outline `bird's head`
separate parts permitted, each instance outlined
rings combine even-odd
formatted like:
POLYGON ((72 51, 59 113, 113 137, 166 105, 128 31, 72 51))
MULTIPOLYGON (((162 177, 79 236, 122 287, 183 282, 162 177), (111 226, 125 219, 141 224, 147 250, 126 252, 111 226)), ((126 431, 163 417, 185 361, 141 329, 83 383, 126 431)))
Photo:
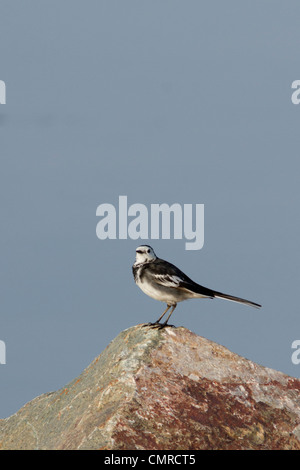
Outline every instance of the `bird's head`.
POLYGON ((152 247, 151 247, 147 245, 141 245, 136 248, 136 264, 144 263, 153 261, 157 258, 152 247))

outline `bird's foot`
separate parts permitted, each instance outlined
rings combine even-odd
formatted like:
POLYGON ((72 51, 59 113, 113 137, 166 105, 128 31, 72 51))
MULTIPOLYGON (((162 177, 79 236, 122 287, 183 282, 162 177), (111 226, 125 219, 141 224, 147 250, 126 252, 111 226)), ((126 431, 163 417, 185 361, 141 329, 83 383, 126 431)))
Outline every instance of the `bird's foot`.
POLYGON ((164 323, 155 322, 153 323, 150 322, 143 325, 141 326, 146 327, 148 327, 146 326, 153 328, 162 329, 166 327, 176 328, 175 327, 175 325, 167 324, 166 322, 164 323))
POLYGON ((175 325, 166 323, 162 323, 164 324, 160 324, 158 328, 160 329, 167 328, 165 327, 175 328, 175 325))
POLYGON ((141 326, 144 327, 151 327, 155 328, 160 326, 161 324, 157 322, 151 323, 153 322, 148 322, 150 323, 146 323, 141 326))

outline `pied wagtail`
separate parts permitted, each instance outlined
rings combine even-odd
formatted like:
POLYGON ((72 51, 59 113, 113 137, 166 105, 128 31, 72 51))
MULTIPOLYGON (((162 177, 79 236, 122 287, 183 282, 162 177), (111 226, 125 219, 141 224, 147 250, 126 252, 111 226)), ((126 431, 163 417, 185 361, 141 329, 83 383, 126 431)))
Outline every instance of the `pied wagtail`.
POLYGON ((166 326, 170 317, 174 311, 178 302, 189 299, 196 298, 221 298, 259 308, 261 305, 241 298, 225 294, 209 289, 198 284, 185 275, 182 271, 172 264, 157 257, 151 247, 147 245, 142 245, 136 248, 136 261, 132 267, 134 279, 136 283, 145 294, 159 301, 166 302, 167 306, 165 310, 155 323, 149 323, 150 326, 161 328, 166 326), (165 322, 161 324, 160 321, 170 308, 172 308, 165 322))

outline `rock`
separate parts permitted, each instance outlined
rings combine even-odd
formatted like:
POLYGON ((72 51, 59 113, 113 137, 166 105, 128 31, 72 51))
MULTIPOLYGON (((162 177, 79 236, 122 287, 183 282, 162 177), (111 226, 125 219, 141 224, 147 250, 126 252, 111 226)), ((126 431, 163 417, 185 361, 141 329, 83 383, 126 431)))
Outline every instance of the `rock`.
POLYGON ((0 421, 0 449, 92 449, 127 450, 140 449, 159 450, 236 449, 300 449, 300 380, 288 376, 282 373, 256 364, 207 339, 198 336, 183 327, 159 330, 139 325, 121 332, 95 360, 77 378, 60 390, 42 395, 28 403, 12 416, 0 421))

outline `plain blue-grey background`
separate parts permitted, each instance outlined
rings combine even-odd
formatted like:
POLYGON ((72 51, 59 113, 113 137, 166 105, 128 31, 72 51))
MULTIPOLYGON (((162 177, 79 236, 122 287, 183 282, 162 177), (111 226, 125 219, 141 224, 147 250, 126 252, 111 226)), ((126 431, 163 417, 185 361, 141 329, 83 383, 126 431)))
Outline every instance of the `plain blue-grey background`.
POLYGON ((300 337, 298 296, 299 288, 299 192, 300 107, 291 103, 291 83, 299 78, 300 6, 298 1, 183 0, 87 0, 42 1, 0 0, 0 79, 5 81, 7 89, 6 105, 0 105, 0 192, 1 198, 0 339, 6 343, 7 363, 0 366, 0 417, 7 417, 39 394, 60 388, 78 375, 108 344, 120 331, 136 324, 156 320, 164 308, 162 304, 144 295, 134 284, 131 271, 138 240, 99 240, 96 236, 96 209, 101 202, 117 205, 119 195, 127 195, 129 203, 205 204, 205 244, 201 251, 185 251, 185 240, 148 240, 159 256, 173 262, 195 280, 207 287, 262 303, 261 310, 220 300, 191 301, 178 305, 171 322, 182 325, 258 363, 299 378, 300 368, 291 362, 291 343, 300 337))

